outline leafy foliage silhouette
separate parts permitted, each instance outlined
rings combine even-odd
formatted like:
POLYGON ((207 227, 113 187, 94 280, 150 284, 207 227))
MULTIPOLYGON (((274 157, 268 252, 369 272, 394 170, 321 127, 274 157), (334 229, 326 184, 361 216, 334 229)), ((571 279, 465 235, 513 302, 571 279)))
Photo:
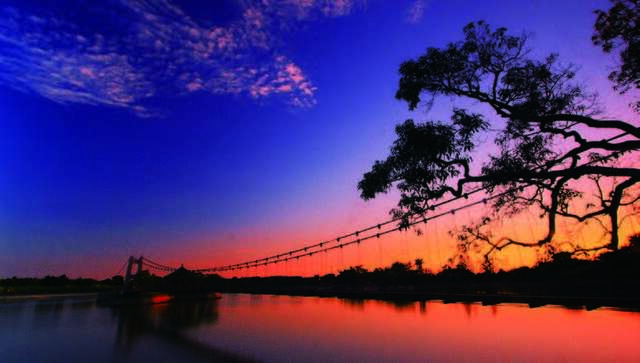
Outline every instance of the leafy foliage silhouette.
MULTIPOLYGON (((410 110, 415 110, 425 98, 429 107, 437 96, 468 99, 490 107, 494 114, 482 115, 454 107, 450 122, 432 121, 417 123, 410 119, 396 127, 397 137, 386 160, 376 162, 357 185, 363 199, 369 200, 396 187, 400 193, 400 201, 390 214, 401 219, 401 226, 408 226, 411 222, 422 218, 439 199, 450 196, 463 197, 472 186, 483 186, 490 195, 507 192, 492 202, 492 213, 469 226, 464 226, 458 240, 462 258, 474 248, 485 256, 484 268, 492 268, 491 254, 510 246, 545 248, 557 251, 551 242, 556 234, 558 217, 562 217, 581 222, 604 217, 609 219, 610 240, 605 244, 588 249, 617 249, 619 245, 619 208, 636 202, 639 198, 631 193, 640 181, 640 170, 634 166, 616 165, 616 159, 623 157, 636 158, 640 143, 640 129, 627 121, 597 117, 597 98, 574 83, 575 67, 571 65, 559 66, 555 53, 542 60, 528 59, 525 35, 515 36, 508 33, 506 28, 491 29, 484 21, 468 24, 463 30, 464 40, 451 43, 442 48, 429 47, 419 58, 401 63, 397 99, 407 102, 410 110), (511 216, 536 207, 546 220, 546 233, 540 240, 522 241, 509 237, 495 238, 486 227, 499 216, 511 216), (497 154, 488 156, 479 173, 472 172, 478 136, 490 129, 501 128, 494 140, 499 150, 497 154), (576 204, 585 198, 585 191, 578 187, 576 181, 587 181, 600 191, 600 199, 581 208, 576 204), (603 131, 613 135, 624 133, 624 137, 601 139, 603 131), (603 185, 611 185, 610 193, 604 191, 603 185)), ((587 248, 575 245, 573 252, 585 252, 587 248)))
MULTIPOLYGON (((610 0, 613 4, 611 8, 607 11, 598 10, 595 12, 597 16, 595 27, 595 33, 592 38, 594 44, 602 47, 603 51, 609 53, 616 49, 622 48, 620 51, 620 57, 621 63, 618 68, 610 73, 609 79, 615 83, 615 89, 623 93, 633 88, 640 89, 640 8, 638 0, 610 0)), ((635 104, 636 110, 640 111, 640 101, 635 104)))

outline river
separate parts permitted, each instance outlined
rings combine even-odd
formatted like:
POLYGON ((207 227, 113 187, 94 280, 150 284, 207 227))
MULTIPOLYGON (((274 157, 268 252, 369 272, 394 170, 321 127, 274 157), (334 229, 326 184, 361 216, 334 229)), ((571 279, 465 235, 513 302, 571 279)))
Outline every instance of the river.
POLYGON ((225 294, 217 301, 169 303, 115 309, 96 306, 94 296, 44 297, 22 300, 0 302, 0 362, 249 362, 253 361, 274 362, 614 362, 640 362, 640 313, 602 309, 590 311, 548 306, 532 309, 524 305, 445 304, 439 301, 405 302, 263 295, 225 294))

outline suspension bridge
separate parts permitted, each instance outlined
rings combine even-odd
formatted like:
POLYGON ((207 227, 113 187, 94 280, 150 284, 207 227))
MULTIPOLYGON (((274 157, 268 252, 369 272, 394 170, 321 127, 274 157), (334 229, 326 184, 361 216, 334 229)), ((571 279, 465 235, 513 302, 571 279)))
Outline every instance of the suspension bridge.
MULTIPOLYGON (((438 213, 436 208, 464 199, 468 200, 474 195, 484 191, 484 188, 477 188, 466 193, 461 197, 452 198, 434 205, 429 209, 434 214, 426 216, 402 226, 392 224, 400 221, 400 218, 394 218, 329 239, 306 245, 279 253, 259 258, 232 264, 215 266, 206 268, 200 268, 188 269, 191 271, 201 273, 216 273, 240 270, 289 262, 311 257, 319 254, 359 245, 374 239, 379 239, 386 235, 440 218, 479 205, 485 205, 491 200, 502 196, 510 191, 487 197, 438 213)), ((140 272, 145 268, 162 273, 168 273, 176 271, 179 267, 165 265, 154 261, 142 256, 138 257, 130 256, 126 263, 125 281, 129 281, 132 276, 140 272)))
MULTIPOLYGON (((328 239, 256 258, 230 264, 225 264, 201 268, 189 268, 187 270, 198 273, 211 274, 229 273, 234 274, 238 271, 294 262, 337 251, 342 251, 357 246, 363 245, 373 240, 378 240, 387 235, 421 225, 426 225, 435 220, 450 216, 455 216, 457 212, 488 205, 491 201, 515 191, 523 192, 531 186, 521 186, 516 188, 506 190, 500 193, 489 194, 486 187, 470 189, 461 195, 440 202, 432 205, 424 213, 411 215, 408 223, 399 224, 401 218, 393 218, 377 223, 328 239)), ((125 277, 125 285, 126 287, 135 275, 146 269, 162 274, 173 272, 181 268, 156 262, 144 256, 136 257, 130 256, 117 274, 121 274, 126 268, 125 277)), ((619 153, 615 152, 580 165, 582 166, 618 157, 619 153)), ((625 133, 609 138, 609 141, 622 137, 625 133)), ((637 223, 636 219, 630 218, 631 223, 637 223)), ((637 231, 638 227, 633 225, 631 229, 637 231)), ((528 228, 532 228, 530 220, 528 228)))

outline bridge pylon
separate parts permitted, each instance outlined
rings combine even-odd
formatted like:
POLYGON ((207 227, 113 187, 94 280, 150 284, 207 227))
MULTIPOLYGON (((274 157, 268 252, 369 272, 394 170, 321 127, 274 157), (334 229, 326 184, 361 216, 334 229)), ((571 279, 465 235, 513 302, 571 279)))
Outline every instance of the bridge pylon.
POLYGON ((136 259, 134 256, 130 256, 128 260, 127 268, 125 277, 124 282, 123 293, 128 291, 130 287, 131 282, 133 279, 133 277, 142 271, 143 265, 143 255, 136 259), (133 265, 137 266, 136 270, 135 275, 132 274, 133 265))

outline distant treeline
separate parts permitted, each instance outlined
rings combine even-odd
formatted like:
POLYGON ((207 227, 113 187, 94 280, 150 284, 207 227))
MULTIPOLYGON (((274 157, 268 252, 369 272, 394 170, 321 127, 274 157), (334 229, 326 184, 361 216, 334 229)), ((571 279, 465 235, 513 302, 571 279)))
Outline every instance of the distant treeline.
POLYGON ((31 294, 79 293, 108 291, 117 288, 121 288, 123 284, 123 276, 115 276, 111 279, 97 280, 89 278, 83 278, 69 279, 66 275, 52 276, 47 275, 43 278, 20 278, 16 277, 0 279, 0 295, 31 294))
POLYGON ((558 253, 548 260, 533 267, 523 267, 508 271, 474 273, 462 265, 446 268, 436 274, 423 270, 420 258, 413 262, 396 262, 387 267, 368 270, 361 266, 354 266, 334 274, 318 275, 311 277, 288 276, 225 278, 215 274, 205 275, 181 269, 163 278, 144 272, 136 277, 135 288, 145 291, 188 292, 202 292, 206 291, 299 294, 316 294, 323 291, 406 292, 480 294, 503 294, 577 296, 640 297, 640 244, 635 243, 619 250, 605 253, 594 260, 574 259, 569 253, 558 253))
MULTIPOLYGON (((388 267, 369 270, 361 266, 354 266, 340 271, 336 274, 317 275, 312 277, 288 276, 225 278, 215 274, 206 275, 181 268, 165 277, 156 276, 145 270, 136 275, 130 286, 131 291, 178 293, 229 292, 300 294, 321 295, 325 292, 361 292, 459 294, 504 294, 600 297, 640 298, 640 239, 635 238, 629 246, 618 250, 604 253, 594 260, 575 259, 570 254, 562 252, 554 255, 547 261, 540 262, 533 267, 523 267, 508 271, 474 273, 462 265, 450 266, 435 274, 423 269, 421 258, 411 262, 395 262, 388 267)), ((92 279, 69 279, 63 275, 58 277, 48 276, 42 279, 26 278, 13 278, 0 280, 0 294, 89 292, 122 289, 124 279, 120 276, 100 281, 92 279)))

